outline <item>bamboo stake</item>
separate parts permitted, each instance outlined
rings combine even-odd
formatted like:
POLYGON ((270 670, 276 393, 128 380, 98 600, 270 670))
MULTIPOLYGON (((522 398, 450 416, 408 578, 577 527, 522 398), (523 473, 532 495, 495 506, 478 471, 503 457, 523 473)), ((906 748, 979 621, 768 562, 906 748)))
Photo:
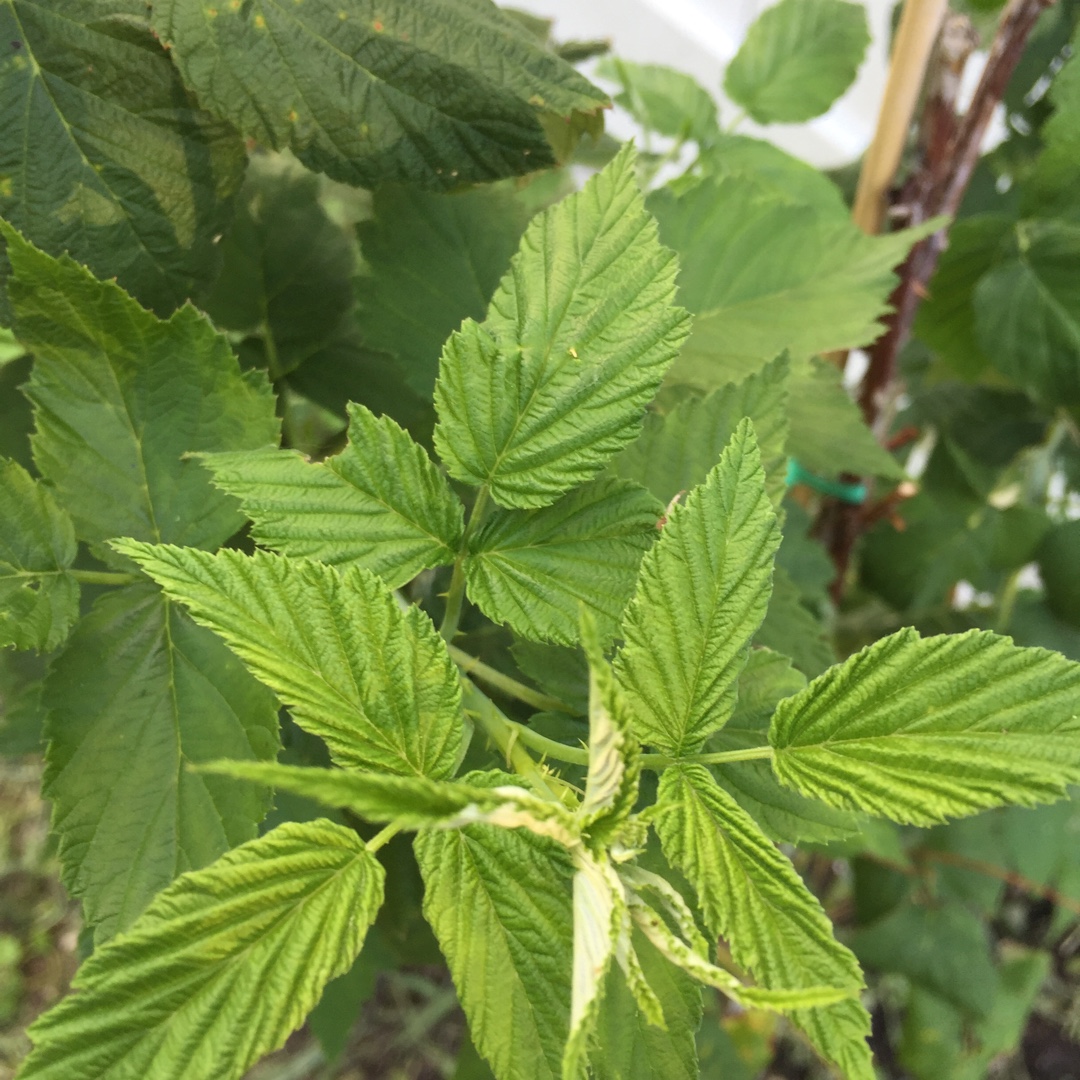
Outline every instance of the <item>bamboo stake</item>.
POLYGON ((853 221, 868 234, 878 234, 887 209, 889 190, 896 176, 930 58, 947 8, 947 0, 906 0, 894 41, 890 66, 875 133, 861 169, 853 209, 853 221))

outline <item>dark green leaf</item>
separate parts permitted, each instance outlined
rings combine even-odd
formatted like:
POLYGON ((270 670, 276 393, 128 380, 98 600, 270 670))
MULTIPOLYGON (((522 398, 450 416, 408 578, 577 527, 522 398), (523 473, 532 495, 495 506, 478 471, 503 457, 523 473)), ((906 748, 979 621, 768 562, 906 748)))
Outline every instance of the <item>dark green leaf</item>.
POLYGON ((198 627, 155 589, 143 584, 105 595, 79 625, 49 673, 45 694, 48 747, 44 788, 54 805, 53 820, 66 887, 83 902, 84 913, 99 941, 130 925, 154 895, 182 871, 205 866, 231 847, 253 836, 269 805, 268 790, 189 772, 187 764, 225 756, 247 759, 273 759, 277 746, 276 706, 271 695, 254 680, 213 634, 198 627))
POLYGON ((11 0, 0 8, 0 29, 4 58, 0 71, 0 215, 18 227, 33 243, 56 257, 66 251, 102 278, 116 276, 123 287, 162 316, 207 287, 221 264, 213 243, 228 222, 231 198, 240 185, 246 160, 242 143, 232 127, 200 109, 147 24, 147 7, 138 0, 73 4, 63 0, 11 0))
POLYGON ((54 486, 59 501, 71 513, 78 537, 94 542, 121 535, 214 548, 243 524, 234 501, 214 490, 204 466, 183 456, 191 452, 252 448, 276 443, 279 427, 270 386, 260 373, 241 374, 228 344, 194 308, 186 306, 162 323, 111 282, 99 281, 66 257, 54 261, 4 226, 13 275, 9 289, 16 316, 15 331, 36 357, 27 392, 35 407, 34 459, 43 476, 54 486))
POLYGON ((245 134, 277 149, 290 148, 308 167, 353 185, 372 186, 384 180, 407 181, 438 190, 525 172, 553 163, 536 111, 540 107, 567 116, 574 108, 589 111, 606 105, 606 97, 557 56, 537 46, 493 4, 479 0, 432 0, 420 5, 403 0, 365 1, 344 9, 336 0, 310 0, 301 7, 278 0, 259 0, 234 6, 228 0, 208 9, 198 0, 163 0, 154 6, 153 23, 184 77, 206 107, 229 120, 245 134))

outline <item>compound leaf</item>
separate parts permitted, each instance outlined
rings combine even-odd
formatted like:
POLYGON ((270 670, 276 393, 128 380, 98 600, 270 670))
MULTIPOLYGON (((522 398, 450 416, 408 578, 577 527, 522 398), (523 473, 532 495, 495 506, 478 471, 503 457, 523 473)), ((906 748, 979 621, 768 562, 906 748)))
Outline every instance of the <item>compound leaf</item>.
POLYGON ((310 0, 301 6, 274 0, 207 8, 198 0, 165 0, 154 5, 153 23, 184 77, 206 107, 229 120, 245 135, 276 149, 290 148, 305 165, 351 185, 371 187, 390 179, 441 189, 523 173, 554 163, 537 115, 537 106, 567 116, 575 109, 590 111, 606 106, 607 98, 563 60, 532 42, 494 4, 472 0, 437 0, 419 6, 406 0, 364 0, 345 9, 335 0, 310 0))
POLYGON ((909 627, 881 640, 815 679, 805 690, 779 703, 769 733, 775 772, 784 784, 833 806, 859 810, 911 824, 928 825, 1006 803, 1029 805, 1063 798, 1067 784, 1080 782, 1080 666, 1048 650, 1014 647, 1010 639, 979 631, 923 638, 909 627))
POLYGON ((685 505, 674 508, 657 544, 644 557, 636 591, 622 624, 626 644, 616 657, 616 672, 630 693, 636 733, 644 741, 673 754, 692 753, 710 733, 724 726, 734 707, 737 678, 746 660, 749 644, 767 610, 774 557, 781 535, 765 489, 759 454, 750 421, 743 420, 705 483, 691 492, 685 505))
POLYGON ((0 645, 43 652, 52 651, 64 641, 79 614, 79 584, 66 572, 75 560, 77 548, 73 525, 69 516, 56 502, 50 490, 34 478, 17 462, 0 457, 0 645))
POLYGON ((271 387, 261 372, 241 373, 227 341, 190 305, 161 322, 112 282, 99 281, 66 256, 54 259, 30 245, 8 226, 2 226, 13 275, 9 286, 17 336, 36 356, 26 392, 35 408, 34 460, 72 517, 79 538, 95 542, 122 534, 153 541, 166 540, 199 547, 216 547, 236 531, 243 522, 232 499, 214 490, 204 466, 183 456, 192 452, 253 448, 277 442, 279 430, 271 387))
POLYGON ((186 765, 225 755, 241 759, 272 758, 277 751, 277 711, 272 696, 252 678, 221 643, 146 583, 106 594, 77 626, 66 647, 52 665, 45 687, 47 753, 44 788, 53 805, 53 821, 66 888, 82 900, 84 913, 99 941, 130 925, 156 893, 183 871, 204 866, 228 849, 253 837, 269 805, 268 792, 189 772, 186 765))
POLYGON ((385 770, 400 775, 448 776, 454 769, 462 735, 460 686, 457 672, 428 617, 416 607, 403 611, 382 581, 371 572, 355 566, 343 572, 316 562, 259 552, 250 557, 229 549, 213 555, 192 549, 118 541, 113 546, 136 561, 173 598, 183 603, 197 621, 218 633, 251 670, 289 706, 299 726, 325 739, 333 759, 343 766, 385 770))
POLYGON ((784 0, 763 12, 750 28, 743 43, 725 72, 724 87, 726 94, 759 123, 799 123, 824 113, 853 81, 870 40, 865 13, 861 5, 840 0, 784 0))
POLYGON ((533 508, 547 505, 569 489, 592 478, 609 457, 635 438, 645 409, 687 333, 687 314, 674 304, 675 257, 658 242, 655 223, 646 212, 635 179, 633 150, 628 147, 578 192, 538 216, 529 227, 481 326, 470 320, 445 344, 435 396, 439 419, 434 442, 451 475, 473 485, 489 484, 495 501, 506 507, 533 508))
POLYGON ((502 1080, 559 1080, 570 1015, 573 916, 569 880, 572 870, 568 853, 555 843, 522 830, 510 831, 487 825, 476 825, 454 832, 429 831, 416 838, 415 849, 425 885, 424 911, 447 959, 476 1046, 502 1080))
POLYGON ((463 529, 463 508, 444 476, 408 434, 387 416, 377 417, 362 405, 350 404, 349 445, 340 453, 321 462, 309 462, 296 452, 270 450, 209 455, 202 460, 213 473, 215 486, 240 500, 243 511, 254 522, 253 536, 256 541, 289 556, 307 557, 336 566, 358 565, 375 572, 394 588, 406 583, 423 569, 454 562, 463 529))
MULTIPOLYGON (((835 940, 829 919, 791 865, 732 798, 717 785, 704 766, 687 764, 664 771, 660 781, 656 826, 666 856, 694 885, 709 930, 725 938, 737 963, 750 969, 761 985, 770 989, 792 989, 821 985, 855 989, 862 985, 862 975, 855 957, 835 940)), ((870 1029, 869 1017, 857 1000, 848 1000, 826 1007, 794 1010, 792 1020, 806 1033, 817 1050, 852 1080, 872 1080, 874 1074, 866 1039, 870 1029)))
POLYGON ((600 633, 611 638, 633 589, 641 558, 657 535, 657 525, 663 508, 647 491, 630 482, 603 477, 572 491, 550 506, 534 510, 499 510, 490 516, 471 543, 465 567, 469 596, 492 621, 507 623, 520 637, 570 644, 577 642, 580 605, 596 616, 600 633))
POLYGON ((280 1047, 318 1001, 327 982, 351 968, 383 899, 384 870, 352 830, 321 820, 286 824, 229 852, 207 869, 185 874, 159 895, 131 929, 95 951, 78 972, 73 993, 35 1023, 30 1033, 35 1045, 18 1074, 24 1080, 238 1080, 262 1055, 280 1047))
POLYGON ((229 222, 231 198, 240 186, 246 162, 243 143, 232 127, 200 109, 146 22, 147 7, 137 0, 73 5, 63 0, 11 0, 0 8, 0 35, 6 44, 0 72, 0 216, 15 225, 37 246, 57 257, 65 251, 103 277, 113 277, 143 304, 164 316, 209 285, 220 265, 214 242, 229 222))

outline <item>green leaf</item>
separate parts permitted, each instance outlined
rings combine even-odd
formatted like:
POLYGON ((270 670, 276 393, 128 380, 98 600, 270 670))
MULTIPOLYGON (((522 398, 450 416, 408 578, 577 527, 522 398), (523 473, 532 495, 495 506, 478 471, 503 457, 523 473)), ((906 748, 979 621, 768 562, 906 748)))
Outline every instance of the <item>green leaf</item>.
MULTIPOLYGON (((1040 133, 1044 141, 1044 149, 1037 161, 1029 182, 1029 190, 1024 193, 1036 214, 1057 213, 1075 215, 1077 207, 1077 195, 1075 185, 1075 164, 1080 153, 1080 62, 1076 59, 1080 37, 1080 26, 1073 33, 1069 59, 1055 76, 1049 94, 1056 111, 1043 126, 1040 133)), ((1064 23, 1069 17, 1069 12, 1061 16, 1064 23)))
POLYGON ((444 195, 425 192, 416 187, 386 185, 373 194, 373 219, 359 223, 358 232, 367 273, 356 279, 359 319, 366 344, 397 358, 409 387, 428 400, 432 396, 444 341, 467 318, 483 320, 489 302, 517 247, 528 218, 524 204, 506 191, 491 187, 444 195))
POLYGON ((696 316, 693 332, 671 374, 671 380, 691 383, 707 390, 737 380, 788 348, 796 361, 817 353, 864 345, 876 339, 882 328, 877 321, 888 309, 888 298, 896 282, 893 271, 915 241, 942 225, 937 219, 923 227, 876 237, 867 236, 846 217, 762 194, 756 182, 741 175, 718 178, 707 177, 685 189, 663 188, 651 194, 647 206, 657 217, 662 241, 677 251, 680 265, 679 298, 696 316))
POLYGON ((196 621, 218 633, 254 673, 290 707, 298 726, 326 740, 333 759, 341 765, 437 778, 452 774, 462 737, 461 699, 458 674, 428 617, 416 607, 403 611, 380 578, 358 566, 341 573, 320 563, 257 552, 251 557, 229 550, 213 555, 195 550, 118 541, 112 546, 138 563, 171 597, 187 605, 196 621))
POLYGON ((744 419, 704 484, 690 493, 685 505, 674 508, 657 544, 644 557, 636 591, 622 624, 626 643, 615 659, 619 680, 631 693, 635 730, 641 740, 673 754, 692 753, 710 733, 724 726, 735 704, 736 681, 746 659, 750 641, 765 614, 771 585, 773 557, 780 541, 780 531, 764 488, 764 477, 751 423, 744 419))
MULTIPOLYGON (((662 773, 657 804, 664 809, 655 822, 666 856, 693 884, 710 931, 725 938, 737 963, 750 969, 762 985, 773 989, 825 985, 854 989, 862 985, 862 976, 854 956, 835 940, 829 919, 787 859, 768 841, 752 820, 727 793, 718 787, 703 765, 681 765, 662 773)), ((869 1017, 856 999, 824 1008, 797 1010, 792 1017, 822 1055, 837 1065, 849 1080, 872 1080, 874 1074, 865 1038, 870 1032, 869 1017)))
POLYGON ((441 189, 528 172, 554 163, 535 110, 536 106, 568 116, 574 108, 589 111, 605 106, 607 98, 559 57, 537 46, 491 3, 474 0, 440 0, 420 6, 401 0, 343 8, 329 0, 310 0, 301 8, 276 0, 260 0, 234 9, 228 2, 207 10, 196 0, 166 0, 154 6, 153 23, 184 77, 206 107, 230 121, 247 136, 276 149, 290 148, 305 165, 351 185, 371 187, 389 179, 441 189))
MULTIPOLYGON (((712 771, 717 783, 724 788, 772 839, 777 841, 826 843, 851 836, 859 830, 859 817, 804 797, 779 783, 767 761, 750 760, 716 765, 712 771)), ((766 746, 769 722, 778 701, 805 688, 806 678, 793 668, 787 658, 767 649, 753 649, 738 682, 738 699, 732 719, 706 744, 709 752, 739 750, 766 746)))
POLYGON ((706 145, 720 137, 716 103, 712 95, 691 76, 662 65, 640 64, 614 57, 604 57, 596 67, 596 76, 620 83, 623 90, 615 97, 615 102, 630 113, 643 127, 663 135, 681 139, 690 139, 706 145))
POLYGON ((910 903, 903 904, 883 919, 857 931, 852 937, 852 947, 864 965, 879 972, 896 972, 960 1008, 971 1016, 983 1017, 992 1009, 998 980, 986 927, 979 916, 958 902, 937 903, 931 907, 910 903))
POLYGON ((1002 246, 1015 224, 1005 215, 989 214, 958 221, 949 229, 949 241, 932 280, 930 295, 919 305, 914 326, 918 338, 927 343, 952 371, 965 378, 976 377, 990 362, 979 344, 975 322, 974 291, 982 277, 999 259, 1002 246))
POLYGON ((732 176, 752 185, 763 195, 778 197, 784 201, 811 206, 818 211, 838 219, 847 217, 850 212, 839 188, 827 175, 805 162, 765 140, 728 132, 724 134, 699 157, 702 172, 718 177, 732 176))
POLYGON ((463 508, 444 477, 421 448, 389 416, 377 417, 362 405, 349 405, 349 445, 340 453, 321 462, 309 462, 296 452, 275 450, 209 455, 202 460, 213 474, 215 486, 240 500, 243 511, 254 522, 254 540, 286 555, 310 558, 336 566, 359 565, 381 576, 392 589, 406 583, 426 568, 454 562, 463 530, 463 508))
POLYGON ((609 972, 597 1020, 596 1051, 590 1055, 593 1072, 598 1080, 699 1080, 698 1056, 694 1036, 702 1016, 702 995, 699 986, 681 970, 668 962, 640 931, 635 931, 633 947, 648 983, 661 1003, 666 1030, 648 1023, 627 986, 626 976, 617 966, 609 972))
POLYGON ((1008 246, 1008 256, 980 280, 974 291, 976 333, 980 347, 997 369, 1035 397, 1053 404, 1080 403, 1080 223, 1052 220, 1019 222, 1008 246))
POLYGON ((206 865, 233 846, 253 836, 269 805, 268 792, 190 773, 186 765, 226 755, 239 759, 273 758, 278 744, 276 707, 271 695, 255 682, 220 642, 146 584, 106 594, 77 626, 66 647, 52 665, 45 687, 47 753, 44 788, 53 805, 53 821, 66 888, 83 901, 83 910, 99 941, 130 925, 156 893, 181 872, 206 865))
POLYGON ((510 831, 477 824, 456 832, 427 832, 414 843, 425 886, 424 911, 445 954, 476 1045, 501 1080, 558 1080, 569 1025, 573 922, 569 881, 571 867, 568 854, 559 845, 522 830, 510 831))
POLYGON ((1048 530, 1037 551, 1039 570, 1045 590, 1045 601, 1050 610, 1060 619, 1074 627, 1080 627, 1080 567, 1077 556, 1080 552, 1080 521, 1068 520, 1055 525, 1048 530))
POLYGON ((464 563, 469 597, 493 621, 507 623, 520 637, 571 644, 578 640, 579 609, 582 605, 597 618, 600 633, 611 639, 634 587, 641 558, 658 534, 657 527, 663 508, 647 491, 629 482, 602 477, 565 495, 553 505, 535 510, 496 510, 470 542, 470 552, 464 563))
POLYGON ((214 242, 229 221, 231 198, 240 186, 246 161, 243 145, 233 128, 200 109, 146 23, 147 7, 136 0, 73 6, 65 0, 11 0, 0 9, 0 31, 6 59, 0 77, 0 122, 5 134, 0 147, 0 214, 43 250, 57 256, 66 251, 101 277, 115 276, 140 302, 164 315, 210 284, 220 265, 214 242))
POLYGON ((0 645, 46 652, 57 648, 66 638, 79 613, 79 584, 66 572, 75 560, 77 548, 72 520, 56 502, 50 490, 14 461, 0 457, 0 645))
POLYGON ((394 822, 409 829, 433 825, 443 828, 456 828, 475 823, 488 823, 509 829, 523 829, 558 840, 564 847, 577 844, 577 829, 570 813, 561 804, 539 798, 516 784, 492 788, 415 776, 402 776, 353 770, 290 766, 280 763, 218 760, 203 766, 202 771, 272 786, 334 808, 345 808, 372 822, 394 822))
POLYGON ((841 0, 783 0, 762 13, 750 28, 743 43, 725 72, 724 89, 729 97, 759 123, 799 123, 826 112, 853 82, 870 40, 863 6, 841 0))
POLYGON ((688 396, 666 415, 650 414, 640 437, 616 458, 611 466, 618 474, 643 484, 664 503, 703 482, 732 436, 740 420, 747 416, 753 421, 770 496, 776 506, 785 491, 787 464, 784 449, 788 434, 787 411, 788 361, 781 356, 739 383, 729 383, 705 397, 688 396))
POLYGON ((8 290, 16 316, 15 332, 36 358, 26 392, 35 407, 34 460, 72 517, 79 538, 96 542, 122 534, 144 539, 216 548, 243 523, 232 500, 214 491, 205 468, 183 456, 192 452, 252 448, 277 442, 279 428, 272 390, 260 372, 242 375, 226 340, 216 333, 205 318, 188 305, 162 323, 111 282, 99 281, 65 256, 56 261, 33 247, 7 226, 1 225, 13 274, 8 290))
POLYGON ((803 603, 799 590, 784 567, 777 565, 774 570, 773 587, 765 617, 754 638, 754 643, 791 658, 795 667, 806 676, 815 677, 829 668, 836 660, 836 655, 820 621, 803 603))
POLYGON ((289 160, 261 154, 253 157, 234 221, 222 245, 223 271, 203 306, 219 328, 250 334, 240 349, 258 348, 258 366, 266 366, 273 382, 332 345, 340 331, 340 324, 353 306, 352 272, 354 264, 353 243, 345 231, 329 218, 319 202, 319 179, 289 160))
POLYGON ((836 366, 817 357, 796 366, 790 388, 789 416, 791 435, 788 444, 789 451, 809 471, 825 477, 834 477, 844 472, 865 476, 876 476, 895 481, 903 478, 904 474, 897 462, 877 441, 865 422, 859 409, 848 395, 842 384, 842 374, 836 366))
POLYGON ((1014 647, 1009 639, 979 631, 923 638, 909 627, 879 641, 813 681, 806 690, 779 703, 770 732, 774 769, 784 783, 833 806, 860 810, 906 823, 926 825, 1006 803, 1029 805, 1063 798, 1067 784, 1080 782, 1080 667, 1049 651, 1014 647))
POLYGON ((637 802, 640 772, 639 747, 632 733, 629 706, 604 655, 594 620, 583 609, 581 628, 582 642, 589 666, 589 757, 584 796, 577 813, 592 845, 609 846, 618 840, 620 831, 637 802))
POLYGON ((318 1000, 326 983, 350 968, 383 899, 384 870, 352 831, 321 819, 305 823, 289 823, 226 854, 208 869, 185 874, 159 896, 130 930, 94 952, 75 977, 76 990, 31 1027, 34 1048, 18 1074, 24 1080, 235 1080, 263 1055, 281 1046, 318 1000))
POLYGON ((687 314, 674 304, 675 257, 658 243, 655 224, 646 211, 636 183, 632 148, 627 147, 583 189, 537 217, 530 226, 481 326, 469 320, 447 343, 441 360, 435 400, 439 416, 434 442, 451 475, 472 485, 488 484, 497 503, 508 507, 533 508, 548 505, 567 490, 592 478, 609 457, 631 441, 639 430, 643 412, 687 333, 687 314))

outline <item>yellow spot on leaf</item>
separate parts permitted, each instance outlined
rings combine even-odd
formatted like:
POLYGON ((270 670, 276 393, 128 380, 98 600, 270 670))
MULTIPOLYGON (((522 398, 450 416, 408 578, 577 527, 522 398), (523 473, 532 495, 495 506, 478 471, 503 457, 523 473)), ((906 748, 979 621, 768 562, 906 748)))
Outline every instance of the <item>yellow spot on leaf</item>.
POLYGON ((343 10, 339 10, 337 14, 338 19, 342 21, 347 20, 348 16, 347 12, 343 10))
POLYGON ((294 109, 290 109, 288 114, 288 118, 291 123, 296 123, 298 120, 298 112, 294 109))
POLYGON ((261 29, 266 29, 266 22, 264 16, 260 14, 255 16, 254 21, 256 28, 261 29))
POLYGON ((0 197, 6 198, 10 198, 13 193, 12 181, 10 177, 6 176, 0 178, 0 197))

